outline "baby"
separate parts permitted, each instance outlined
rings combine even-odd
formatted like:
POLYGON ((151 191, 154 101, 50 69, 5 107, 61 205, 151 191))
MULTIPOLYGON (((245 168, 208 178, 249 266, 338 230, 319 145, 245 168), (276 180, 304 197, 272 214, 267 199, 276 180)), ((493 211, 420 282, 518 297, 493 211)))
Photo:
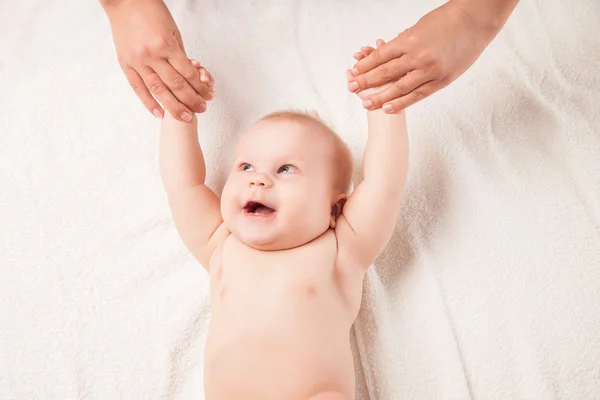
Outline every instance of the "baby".
POLYGON ((204 377, 206 400, 350 400, 355 398, 354 370, 349 335, 361 303, 363 281, 366 271, 386 246, 392 234, 399 211, 408 162, 408 140, 404 113, 389 115, 378 109, 368 112, 368 138, 363 159, 363 181, 348 195, 353 170, 351 153, 341 139, 315 116, 297 112, 280 112, 268 115, 252 125, 240 138, 233 165, 220 199, 205 184, 205 164, 198 140, 196 116, 187 125, 166 113, 162 123, 160 145, 161 175, 177 229, 185 245, 206 269, 210 277, 212 317, 206 345, 204 377))

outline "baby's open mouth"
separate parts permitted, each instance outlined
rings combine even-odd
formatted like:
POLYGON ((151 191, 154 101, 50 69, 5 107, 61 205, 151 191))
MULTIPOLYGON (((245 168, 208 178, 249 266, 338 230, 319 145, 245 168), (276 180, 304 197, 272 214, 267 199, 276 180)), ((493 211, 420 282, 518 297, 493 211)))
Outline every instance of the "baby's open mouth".
POLYGON ((250 214, 258 216, 266 216, 271 214, 275 212, 275 210, 259 202, 253 201, 248 201, 244 207, 244 211, 248 214, 250 214))

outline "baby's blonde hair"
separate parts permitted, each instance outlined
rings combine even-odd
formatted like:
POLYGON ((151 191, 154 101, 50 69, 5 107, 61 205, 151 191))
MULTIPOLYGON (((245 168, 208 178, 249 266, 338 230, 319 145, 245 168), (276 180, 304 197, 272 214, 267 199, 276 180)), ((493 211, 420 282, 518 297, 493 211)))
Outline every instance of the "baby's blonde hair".
POLYGON ((290 119, 314 123, 321 127, 331 140, 334 147, 334 158, 333 163, 337 170, 337 175, 335 185, 336 190, 347 194, 350 189, 353 171, 353 157, 348 147, 338 134, 325 124, 316 111, 286 110, 281 110, 266 115, 260 120, 286 119, 290 119))

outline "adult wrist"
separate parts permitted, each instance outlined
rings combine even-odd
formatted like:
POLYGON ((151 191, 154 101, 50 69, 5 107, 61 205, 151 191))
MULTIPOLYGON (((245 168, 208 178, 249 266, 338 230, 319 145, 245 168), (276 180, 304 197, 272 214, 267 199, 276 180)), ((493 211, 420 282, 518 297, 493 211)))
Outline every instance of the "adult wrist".
POLYGON ((518 3, 518 0, 450 0, 450 2, 461 9, 468 17, 474 25, 495 36, 502 28, 518 3))
POLYGON ((163 0, 98 0, 106 13, 110 19, 113 14, 125 6, 129 6, 134 5, 140 3, 157 3, 164 4, 163 0))
POLYGON ((105 9, 109 9, 119 5, 121 3, 125 1, 126 0, 99 0, 100 5, 105 9))

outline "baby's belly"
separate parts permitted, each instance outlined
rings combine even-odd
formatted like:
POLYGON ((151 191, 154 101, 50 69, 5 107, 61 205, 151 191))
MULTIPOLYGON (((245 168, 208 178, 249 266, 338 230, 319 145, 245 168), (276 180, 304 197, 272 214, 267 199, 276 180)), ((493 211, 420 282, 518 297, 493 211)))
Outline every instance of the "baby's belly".
POLYGON ((244 294, 237 302, 233 295, 228 299, 213 302, 213 312, 205 356, 205 388, 207 400, 282 400, 306 400, 321 392, 332 391, 341 392, 349 398, 354 399, 354 375, 353 362, 349 339, 350 322, 342 305, 333 294, 324 293, 320 298, 297 298, 293 296, 284 296, 278 300, 264 296, 249 299, 244 294))

